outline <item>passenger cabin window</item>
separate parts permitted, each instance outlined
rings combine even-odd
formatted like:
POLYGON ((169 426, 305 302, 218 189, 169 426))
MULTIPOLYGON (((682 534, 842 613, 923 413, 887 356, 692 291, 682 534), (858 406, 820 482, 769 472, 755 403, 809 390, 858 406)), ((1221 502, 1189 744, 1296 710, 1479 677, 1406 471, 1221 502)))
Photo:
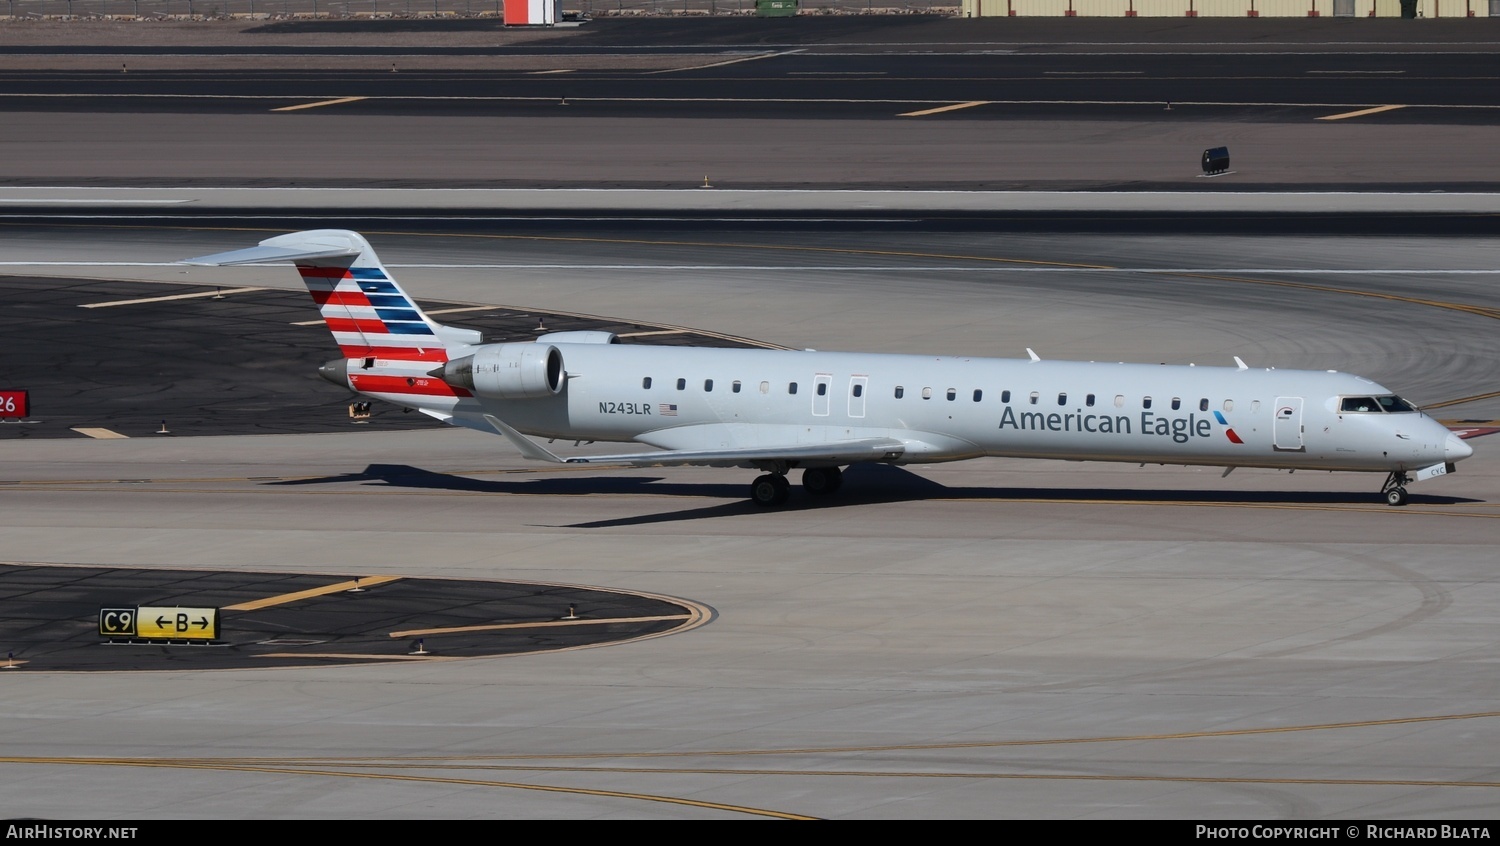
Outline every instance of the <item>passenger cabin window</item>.
POLYGON ((1227 412, 1232 411, 1234 406, 1234 403, 1232 399, 1226 399, 1223 403, 1223 410, 1227 412))
POLYGON ((929 387, 924 387, 922 390, 921 395, 924 400, 930 400, 932 396, 932 389, 929 387))
POLYGON ((1117 408, 1123 408, 1125 404, 1125 397, 1122 395, 1116 395, 1114 399, 1114 406, 1117 408))
POLYGON ((1152 398, 1148 396, 1143 398, 1142 407, 1149 410, 1152 406, 1152 398))
POLYGON ((1254 413, 1259 411, 1261 406, 1261 400, 1251 400, 1251 412, 1254 413))
POLYGON ((740 380, 734 380, 732 383, 731 389, 733 393, 740 393, 742 386, 740 380))
POLYGON ((980 402, 982 399, 982 389, 975 389, 973 392, 973 402, 980 402))
POLYGON ((1180 410, 1181 406, 1181 399, 1177 397, 1173 397, 1171 401, 1171 406, 1172 410, 1180 410))
POLYGON ((904 386, 896 386, 894 389, 894 398, 900 399, 904 397, 904 386))
POLYGON ((769 393, 769 381, 762 381, 759 386, 760 393, 765 394, 769 393))
POLYGON ((1001 402, 1008 404, 1011 399, 1011 392, 1008 390, 1003 390, 1001 394, 1001 402))
POLYGON ((706 379, 704 382, 704 392, 712 392, 714 383, 712 379, 706 379))
POLYGON ((818 396, 825 396, 827 393, 828 383, 819 382, 816 387, 816 392, 818 396))
POLYGON ((1039 400, 1039 392, 1034 391, 1029 394, 1029 402, 1032 406, 1038 404, 1039 400))
POLYGON ((1375 401, 1373 397, 1346 397, 1341 400, 1340 412, 1379 412, 1383 410, 1375 401))
POLYGON ((1091 407, 1095 406, 1096 398, 1094 394, 1091 393, 1086 395, 1085 402, 1086 407, 1091 407))
POLYGON ((948 401, 955 401, 957 393, 955 388, 948 388, 946 392, 946 397, 948 401))
POLYGON ((795 395, 798 389, 798 383, 794 382, 790 382, 788 386, 788 394, 795 395))
POLYGON ((852 386, 852 395, 856 398, 862 397, 864 385, 857 383, 852 386))
POLYGON ((1063 392, 1058 394, 1058 405, 1061 406, 1066 405, 1067 401, 1067 393, 1063 392))
POLYGON ((642 388, 649 390, 652 385, 652 378, 648 376, 643 378, 642 383, 642 388))
POLYGON ((1205 398, 1200 399, 1199 408, 1200 411, 1207 411, 1209 407, 1209 400, 1205 398))
POLYGON ((680 378, 677 380, 676 387, 678 391, 685 390, 686 384, 686 378, 680 378))

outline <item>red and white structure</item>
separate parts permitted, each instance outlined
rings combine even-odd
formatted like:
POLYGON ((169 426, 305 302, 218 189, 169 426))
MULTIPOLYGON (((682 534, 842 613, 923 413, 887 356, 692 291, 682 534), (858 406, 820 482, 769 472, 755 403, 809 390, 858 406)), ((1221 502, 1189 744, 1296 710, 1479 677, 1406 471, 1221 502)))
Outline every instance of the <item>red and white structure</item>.
POLYGON ((509 26, 549 26, 556 24, 557 10, 557 0, 504 0, 504 25, 509 26))

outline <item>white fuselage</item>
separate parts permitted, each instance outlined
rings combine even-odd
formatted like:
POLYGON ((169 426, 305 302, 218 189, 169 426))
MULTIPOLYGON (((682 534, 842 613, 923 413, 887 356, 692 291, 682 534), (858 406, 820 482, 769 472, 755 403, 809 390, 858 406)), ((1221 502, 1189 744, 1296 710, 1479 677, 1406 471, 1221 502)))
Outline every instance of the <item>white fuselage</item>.
MULTIPOLYGON (((902 464, 997 456, 1187 464, 1384 471, 1414 470, 1467 456, 1470 450, 1438 423, 1419 411, 1342 411, 1344 398, 1389 395, 1390 391, 1360 376, 1331 372, 829 352, 633 346, 609 344, 559 344, 568 378, 558 395, 517 401, 470 397, 422 404, 454 415, 453 422, 489 431, 481 415, 490 414, 531 435, 579 440, 633 441, 671 450, 719 450, 883 437, 903 442, 902 464)), ((401 404, 407 397, 371 393, 401 404)))

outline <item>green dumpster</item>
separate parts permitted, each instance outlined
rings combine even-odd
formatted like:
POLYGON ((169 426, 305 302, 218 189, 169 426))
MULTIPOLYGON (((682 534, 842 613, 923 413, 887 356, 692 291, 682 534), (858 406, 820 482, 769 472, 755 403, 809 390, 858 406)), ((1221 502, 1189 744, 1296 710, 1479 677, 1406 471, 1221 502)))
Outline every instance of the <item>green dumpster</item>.
POLYGON ((758 17, 776 17, 793 16, 797 14, 799 0, 756 0, 756 8, 758 17))

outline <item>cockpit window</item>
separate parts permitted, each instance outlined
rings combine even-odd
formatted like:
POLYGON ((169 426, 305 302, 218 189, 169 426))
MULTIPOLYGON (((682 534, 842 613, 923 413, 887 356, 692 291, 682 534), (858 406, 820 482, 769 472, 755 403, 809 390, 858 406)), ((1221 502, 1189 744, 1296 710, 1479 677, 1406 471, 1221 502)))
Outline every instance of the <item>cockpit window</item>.
POLYGON ((1387 395, 1383 396, 1375 397, 1376 402, 1387 412, 1395 413, 1410 412, 1415 412, 1418 410, 1407 401, 1400 397, 1395 395, 1387 395))
POLYGON ((1341 400, 1340 412, 1381 412, 1381 408, 1372 397, 1346 397, 1341 400))

